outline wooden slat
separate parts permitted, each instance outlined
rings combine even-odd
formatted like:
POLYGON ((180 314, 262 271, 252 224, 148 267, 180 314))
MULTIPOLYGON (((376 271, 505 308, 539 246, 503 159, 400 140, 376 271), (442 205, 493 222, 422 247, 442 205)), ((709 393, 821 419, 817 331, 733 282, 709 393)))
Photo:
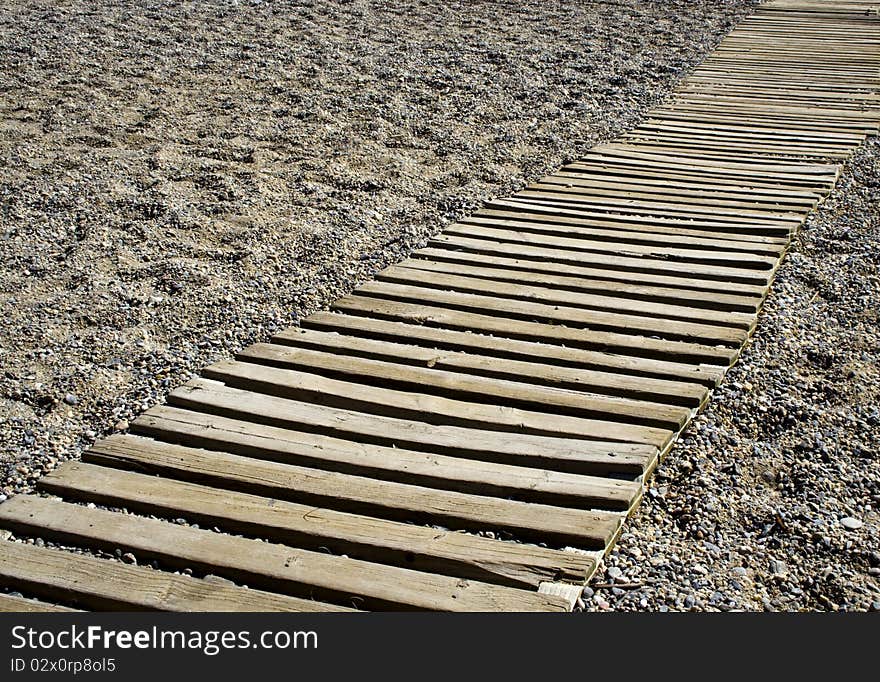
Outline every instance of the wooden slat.
POLYGON ((0 613, 44 613, 48 612, 63 613, 68 613, 77 612, 79 610, 29 598, 0 593, 0 613))
MULTIPOLYGON (((691 202, 684 204, 662 200, 657 198, 639 197, 620 198, 606 195, 595 197, 577 187, 563 187, 538 182, 530 184, 513 196, 571 201, 591 210, 613 213, 625 213, 629 212, 646 215, 701 220, 708 219, 725 223, 741 224, 746 231, 751 223, 778 223, 784 225, 798 224, 798 215, 788 212, 750 209, 739 207, 734 209, 720 206, 705 207, 691 202)), ((694 146, 702 149, 705 155, 709 145, 705 140, 698 144, 694 142, 694 146)), ((672 146, 665 142, 649 144, 652 148, 661 145, 672 146)), ((677 151, 682 152, 689 150, 686 144, 677 151)), ((638 139, 639 146, 644 146, 645 139, 638 139)))
MULTIPOLYGON (((682 382, 715 387, 722 377, 724 369, 718 365, 702 364, 689 364, 586 350, 565 345, 541 343, 454 329, 330 312, 317 312, 302 321, 303 328, 323 330, 354 336, 393 342, 397 345, 408 344, 430 349, 443 349, 490 357, 506 358, 533 363, 538 358, 541 364, 682 382)), ((358 354, 355 344, 348 344, 345 349, 351 354, 358 354)), ((274 341, 284 343, 285 339, 280 334, 274 341)), ((296 334, 301 329, 292 327, 290 334, 296 334)))
POLYGON ((564 581, 582 584, 595 568, 595 561, 587 554, 560 551, 534 545, 491 539, 475 535, 360 515, 164 478, 79 462, 67 462, 39 481, 40 490, 70 499, 118 507, 171 519, 186 518, 191 522, 294 546, 419 570, 515 587, 536 589, 543 581, 564 581))
POLYGON ((579 292, 542 286, 535 282, 511 282, 509 278, 493 277, 491 272, 484 270, 476 277, 462 268, 452 271, 441 266, 427 267, 410 266, 408 261, 400 265, 390 266, 376 274, 376 280, 411 286, 426 286, 443 290, 478 294, 483 293, 495 296, 598 311, 618 311, 627 314, 671 320, 690 321, 747 330, 752 328, 755 320, 753 314, 724 310, 720 311, 691 305, 681 300, 671 303, 646 300, 634 301, 626 297, 618 297, 609 291, 598 293, 579 292))
POLYGON ((622 520, 620 515, 608 512, 574 509, 445 491, 254 459, 217 451, 185 447, 136 436, 112 436, 97 444, 84 456, 84 460, 91 463, 150 472, 177 479, 306 504, 329 507, 341 511, 420 523, 443 523, 464 530, 505 530, 524 540, 581 545, 586 548, 603 547, 616 532, 622 520))
POLYGON ((222 362, 205 369, 204 376, 230 385, 289 398, 425 422, 553 436, 575 436, 605 439, 616 429, 620 439, 629 438, 634 442, 649 440, 658 435, 647 429, 625 429, 626 424, 678 431, 691 414, 686 408, 621 397, 595 394, 553 386, 541 386, 509 379, 458 373, 434 367, 423 367, 270 344, 254 344, 238 356, 247 362, 222 362), (347 377, 350 381, 338 381, 322 375, 347 377), (253 363, 262 363, 277 368, 263 367, 253 363))
POLYGON ((639 337, 658 337, 664 339, 735 347, 743 343, 748 337, 748 331, 716 325, 663 318, 642 317, 637 315, 588 310, 574 307, 525 301, 512 298, 433 289, 428 287, 375 281, 363 285, 355 290, 355 296, 400 301, 413 301, 465 311, 488 312, 513 319, 536 320, 546 323, 639 337))
MULTIPOLYGON (((22 590, 50 600, 56 600, 95 610, 160 611, 280 611, 311 612, 342 611, 347 609, 310 600, 218 583, 82 555, 15 542, 4 542, 0 547, 0 584, 22 590)), ((19 496, 30 503, 40 498, 19 496)), ((6 512, 5 504, 0 507, 0 512, 6 512)))
POLYGON ((573 277, 609 283, 607 291, 620 295, 626 294, 629 286, 649 287, 661 290, 661 295, 681 298, 695 291, 694 300, 699 302, 702 293, 714 295, 722 302, 730 301, 724 296, 736 296, 735 302, 739 302, 744 298, 761 301, 767 290, 766 285, 743 284, 738 282, 706 280, 651 274, 646 274, 599 266, 580 265, 581 260, 577 258, 568 259, 565 263, 546 257, 556 255, 546 250, 537 250, 530 247, 513 251, 484 242, 478 242, 470 246, 450 245, 441 243, 418 250, 405 262, 409 265, 414 260, 502 267, 510 270, 573 277), (667 290, 675 290, 671 295, 667 290))
MULTIPOLYGON (((456 223, 456 229, 467 230, 468 226, 475 225, 555 236, 621 244, 624 248, 631 243, 645 248, 657 245, 677 250, 665 253, 673 254, 680 250, 707 251, 723 253, 729 258, 733 258, 738 254, 746 254, 750 257, 754 255, 777 258, 786 245, 780 239, 763 238, 763 242, 749 243, 732 239, 727 235, 708 235, 674 234, 670 231, 641 226, 631 231, 616 223, 612 229, 578 225, 562 220, 557 222, 521 220, 515 214, 510 218, 492 218, 485 209, 456 223)), ((591 188, 582 187, 585 193, 592 192, 591 188)), ((681 230, 682 234, 691 231, 681 230)))
POLYGON ((616 441, 590 440, 543 436, 424 423, 314 404, 238 389, 205 379, 194 379, 169 395, 169 403, 183 408, 295 430, 305 430, 341 438, 430 452, 439 452, 475 459, 579 473, 630 473, 640 467, 671 439, 672 432, 644 427, 633 427, 616 441))
MULTIPOLYGON (((634 284, 596 277, 591 278, 567 274, 555 273, 552 265, 540 270, 516 260, 462 253, 453 262, 443 259, 411 258, 396 266, 394 272, 402 269, 434 272, 480 278, 487 280, 534 285, 546 288, 602 295, 613 300, 624 298, 642 301, 663 303, 701 309, 741 313, 757 313, 761 300, 758 296, 747 296, 668 287, 658 287, 634 284)), ((387 270, 379 272, 376 277, 382 277, 387 270)), ((419 256, 428 256, 427 252, 419 256)), ((748 319, 747 315, 740 319, 748 319)))
MULTIPOLYGON (((698 407, 706 397, 706 387, 693 382, 660 380, 646 377, 634 377, 609 371, 596 371, 580 368, 566 368, 540 362, 517 360, 458 352, 445 352, 413 345, 365 339, 354 336, 323 332, 310 329, 292 328, 281 332, 273 338, 273 342, 282 344, 328 351, 343 356, 363 357, 415 364, 431 368, 500 378, 570 389, 596 392, 689 407, 698 407)), ((529 360, 544 359, 539 355, 530 355, 529 360)), ((247 357, 248 349, 241 356, 247 357)))
POLYGON ((418 250, 405 263, 414 267, 413 261, 429 261, 484 266, 500 266, 514 274, 521 272, 571 277, 608 283, 608 291, 621 296, 632 290, 627 287, 648 287, 661 290, 658 295, 679 300, 694 291, 693 297, 687 300, 698 302, 715 295, 721 303, 732 301, 739 304, 744 298, 759 303, 767 291, 767 286, 649 274, 579 265, 580 259, 573 258, 564 263, 543 256, 554 256, 555 252, 545 250, 519 249, 512 253, 510 249, 499 247, 488 242, 478 242, 469 246, 438 244, 418 250), (730 300, 727 296, 737 297, 730 300), (536 258, 529 258, 534 253, 536 258))
POLYGON ((448 490, 582 508, 601 508, 627 510, 641 491, 638 482, 505 465, 365 444, 308 433, 272 427, 169 407, 156 407, 136 423, 136 432, 154 439, 188 446, 221 451, 271 461, 448 490))
MULTIPOLYGON (((759 220, 753 219, 745 221, 727 220, 723 218, 699 218, 685 215, 674 217, 653 214, 649 209, 638 210, 637 206, 629 209, 601 210, 589 205, 579 206, 576 202, 566 201, 564 197, 554 196, 535 197, 515 195, 506 199, 489 201, 487 205, 491 207, 503 207, 509 209, 539 210, 558 215, 565 215, 619 223, 630 227, 641 224, 660 231, 664 228, 701 230, 710 233, 752 233, 756 235, 775 236, 788 236, 796 228, 796 223, 777 220, 759 220)), ((567 170, 585 170, 589 172, 608 172, 609 166, 595 167, 585 163, 566 165, 567 170)), ((619 166, 613 170, 626 171, 627 177, 632 169, 619 166)), ((690 178, 686 174, 680 178, 690 178)))
POLYGON ((0 507, 0 523, 21 532, 40 535, 104 550, 124 549, 151 560, 157 560, 177 568, 185 567, 297 597, 291 604, 298 606, 304 604, 315 610, 334 610, 320 607, 308 600, 315 597, 342 604, 357 604, 367 609, 401 610, 424 609, 447 611, 558 611, 567 609, 565 601, 533 592, 388 566, 237 537, 141 517, 88 508, 31 496, 19 496, 0 507))
POLYGON ((335 300, 331 308, 348 314, 400 320, 420 324, 468 330, 508 337, 585 349, 611 352, 642 357, 720 365, 726 367, 732 363, 737 354, 737 349, 706 344, 567 327, 563 324, 555 324, 481 314, 409 301, 400 301, 371 298, 352 295, 335 300))
MULTIPOLYGON (((489 209, 548 215, 589 221, 609 228, 616 222, 621 229, 643 229, 659 233, 669 230, 671 234, 690 234, 740 240, 760 241, 762 237, 787 239, 794 229, 788 223, 751 221, 747 224, 717 220, 698 220, 691 218, 667 218, 634 211, 603 212, 561 201, 543 200, 515 196, 504 199, 495 199, 485 203, 489 209)), ((620 177, 626 180, 641 177, 625 168, 621 169, 605 166, 589 166, 585 164, 571 164, 563 168, 561 172, 575 172, 584 171, 584 175, 599 173, 606 174, 607 178, 620 177)), ((665 174, 657 177, 684 182, 694 180, 693 176, 674 174, 672 178, 665 174)), ((650 179, 656 177, 649 172, 644 177, 650 179)))

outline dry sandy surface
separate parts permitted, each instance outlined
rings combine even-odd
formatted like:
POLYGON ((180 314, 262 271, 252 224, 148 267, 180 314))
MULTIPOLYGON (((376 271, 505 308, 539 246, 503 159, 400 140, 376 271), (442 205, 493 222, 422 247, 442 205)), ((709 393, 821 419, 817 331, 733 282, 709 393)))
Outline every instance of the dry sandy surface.
POLYGON ((0 496, 30 489, 35 478, 156 402, 207 364, 292 323, 350 289, 489 197, 505 194, 632 125, 755 4, 744 0, 685 0, 597 2, 234 2, 13 2, 0 7, 0 269, 0 496))
MULTIPOLYGON (((411 2, 140 3, 137 10, 120 10, 111 4, 8 2, 0 12, 0 387, 0 498, 29 489, 37 477, 153 404, 206 365, 322 307, 490 196, 504 195, 633 124, 755 4, 746 1, 574 2, 549 3, 411 2)), ((880 460, 880 335, 878 331, 880 228, 880 144, 874 140, 849 163, 837 190, 811 219, 780 272, 754 340, 713 400, 668 457, 600 577, 583 593, 586 610, 880 610, 880 460)))

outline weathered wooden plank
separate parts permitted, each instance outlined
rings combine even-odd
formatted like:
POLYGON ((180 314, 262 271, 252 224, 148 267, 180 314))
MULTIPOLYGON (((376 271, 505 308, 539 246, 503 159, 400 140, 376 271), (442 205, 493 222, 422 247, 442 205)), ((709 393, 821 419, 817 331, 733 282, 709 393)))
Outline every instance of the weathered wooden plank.
POLYGON ((297 430, 308 430, 326 435, 421 451, 446 453, 458 456, 523 466, 533 466, 577 473, 595 473, 607 465, 616 471, 619 463, 626 461, 624 471, 631 471, 636 462, 653 455, 653 449, 665 447, 672 435, 671 431, 646 427, 623 428, 608 440, 542 436, 427 423, 343 409, 241 390, 205 379, 195 379, 170 394, 169 403, 185 408, 297 430), (635 460, 630 463, 623 455, 633 456, 635 460))
MULTIPOLYGON (((597 211, 610 212, 634 212, 649 215, 675 218, 704 219, 707 215, 716 221, 740 224, 747 226, 756 222, 789 224, 799 222, 800 216, 787 211, 761 209, 735 208, 728 208, 721 206, 704 206, 691 202, 685 204, 656 198, 642 197, 616 197, 605 194, 595 198, 580 187, 561 187, 557 185, 537 182, 528 185, 512 196, 532 197, 573 201, 597 211)), ((651 142, 651 148, 658 146, 644 133, 638 133, 638 138, 631 141, 641 147, 646 142, 651 142)), ((702 148, 706 152, 707 142, 697 142, 690 138, 691 144, 702 148)), ((673 146, 665 141, 660 141, 665 145, 673 146)), ((681 151, 685 151, 687 146, 683 145, 681 151)), ((769 145, 761 148, 767 150, 769 145)))
MULTIPOLYGON (((308 612, 343 611, 348 609, 319 602, 188 577, 59 550, 5 541, 0 548, 0 585, 16 588, 38 596, 96 610, 157 611, 285 611, 308 612)), ((29 503, 40 499, 32 496, 17 496, 29 503)), ((0 513, 19 505, 0 505, 0 513)))
POLYGON ((715 176, 747 178, 759 173, 762 177, 791 184, 809 187, 828 187, 833 184, 839 171, 835 164, 749 163, 744 161, 718 161, 710 159, 701 160, 690 157, 685 158, 669 153, 656 153, 640 150, 638 145, 618 143, 593 147, 582 160, 586 162, 617 163, 629 166, 644 166, 652 168, 669 168, 673 170, 685 170, 715 176))
MULTIPOLYGON (((122 514, 29 496, 19 496, 0 508, 0 522, 16 530, 105 550, 120 548, 176 568, 189 567, 201 573, 208 573, 295 597, 288 603, 295 606, 305 605, 313 610, 334 610, 313 605, 310 599, 318 598, 344 605, 356 604, 361 608, 391 610, 424 609, 446 611, 557 611, 565 609, 565 602, 534 592, 421 572, 222 534, 128 514, 122 514)), ((103 579, 107 567, 103 565, 97 574, 99 580, 103 579)))
POLYGON ((544 323, 557 324, 598 332, 605 332, 690 342, 725 345, 733 347, 741 345, 748 337, 748 331, 716 325, 663 318, 656 318, 533 302, 510 298, 441 290, 421 286, 397 284, 389 282, 373 281, 365 284, 355 290, 355 296, 398 301, 411 301, 465 311, 491 312, 495 315, 524 320, 539 320, 544 323))
POLYGON ((565 581, 582 584, 595 568, 595 560, 586 553, 570 553, 529 544, 497 540, 471 534, 353 514, 233 491, 79 462, 65 463, 39 481, 40 490, 70 499, 107 505, 172 519, 185 518, 193 523, 290 545, 428 572, 523 588, 535 588, 544 581, 565 581))
MULTIPOLYGON (((602 173, 586 170, 578 170, 563 166, 553 174, 545 177, 594 183, 602 183, 601 187, 611 189, 618 187, 623 189, 661 195, 670 200, 677 195, 682 202, 702 198, 708 202, 719 200, 755 204, 759 206, 780 206, 789 211, 796 211, 815 206, 817 200, 821 195, 820 191, 798 190, 783 191, 769 187, 754 186, 749 182, 738 185, 725 182, 716 182, 698 176, 679 179, 648 174, 642 171, 629 176, 629 171, 615 171, 612 167, 602 173)), ((698 118, 670 118, 666 120, 694 125, 702 123, 698 118)), ((742 235, 732 233, 728 238, 745 239, 742 235)), ((747 238, 754 239, 754 235, 747 238)))
MULTIPOLYGON (((544 176, 543 182, 578 184, 606 192, 637 193, 660 197, 669 201, 678 200, 684 202, 692 200, 708 205, 721 201, 746 204, 757 209, 770 208, 793 212, 805 211, 814 207, 821 196, 821 191, 805 191, 794 193, 783 193, 771 187, 759 187, 710 182, 691 177, 675 178, 654 176, 642 173, 632 174, 612 168, 600 172, 584 169, 580 170, 563 167, 551 175, 544 176)), ((744 234, 733 231, 718 235, 698 230, 690 230, 681 234, 705 235, 737 241, 762 241, 762 235, 744 234)), ((769 242, 778 243, 786 241, 784 236, 765 238, 769 242)), ((685 228, 676 228, 676 234, 680 230, 685 228)))
POLYGON ((465 374, 433 367, 425 367, 336 354, 331 352, 271 344, 255 344, 239 353, 240 362, 223 361, 205 369, 204 376, 238 388, 350 410, 433 424, 442 424, 504 432, 596 439, 628 439, 632 442, 644 442, 660 435, 648 429, 679 430, 690 415, 688 408, 553 386, 543 386, 502 378, 465 374), (648 428, 627 428, 636 425, 648 428))
MULTIPOLYGON (((748 296, 696 290, 642 285, 601 278, 600 276, 588 277, 563 274, 551 266, 539 270, 514 259, 478 255, 465 252, 454 261, 444 259, 410 258, 400 264, 400 268, 482 278, 488 280, 526 284, 569 291, 596 294, 616 299, 627 298, 639 301, 666 303, 710 310, 756 314, 762 300, 757 296, 748 296)), ((429 256, 423 252, 419 256, 429 256)))
POLYGON ((622 516, 611 512, 574 509, 432 489, 266 461, 225 453, 170 444, 136 436, 112 436, 97 444, 83 456, 85 462, 149 472, 181 480, 316 506, 326 506, 340 511, 419 523, 443 523, 461 530, 507 531, 524 540, 574 545, 589 548, 604 547, 622 522, 622 516))
MULTIPOLYGON (((726 192, 721 189, 714 190, 705 184, 702 188, 694 183, 676 183, 672 186, 658 182, 654 183, 647 179, 639 182, 637 178, 628 181, 622 178, 618 182, 609 177, 585 173, 567 172, 562 168, 556 173, 542 177, 539 182, 545 185, 563 186, 571 189, 578 188, 588 195, 597 199, 604 197, 616 197, 624 199, 650 199, 674 203, 724 207, 730 209, 743 208, 784 212, 809 211, 816 201, 809 197, 784 199, 779 197, 730 192, 726 192)), ((729 234, 727 241, 733 241, 729 234)))
MULTIPOLYGON (((483 210, 456 223, 461 226, 476 225, 522 231, 532 231, 544 234, 567 237, 650 246, 658 244, 677 249, 718 251, 731 254, 744 253, 752 255, 778 257, 785 247, 783 240, 765 237, 763 242, 746 242, 729 238, 731 236, 700 233, 698 237, 691 234, 676 234, 662 230, 640 227, 631 231, 618 223, 611 229, 585 225, 579 225, 572 221, 540 221, 524 219, 512 212, 511 217, 493 217, 483 210)), ((565 178, 559 182, 569 182, 565 178)))
POLYGON ((755 314, 724 310, 716 310, 690 305, 683 301, 669 303, 646 300, 632 300, 628 298, 615 296, 612 292, 598 293, 578 292, 547 287, 537 282, 494 277, 490 271, 482 270, 476 277, 462 267, 450 272, 438 267, 418 267, 416 260, 411 268, 409 262, 388 267, 375 275, 377 280, 412 286, 440 288, 445 291, 482 294, 554 305, 574 307, 600 311, 611 311, 647 317, 709 324, 747 330, 755 325, 755 314))
POLYGON ((332 304, 333 309, 347 313, 387 319, 394 319, 419 324, 469 330, 517 339, 522 339, 583 349, 603 351, 682 362, 691 361, 728 367, 739 352, 732 348, 672 340, 572 328, 563 325, 542 323, 468 312, 408 301, 396 301, 347 295, 332 304))
POLYGON ((626 292, 626 285, 652 287, 664 290, 673 290, 673 295, 687 296, 691 292, 697 292, 693 299, 699 301, 701 293, 717 296, 719 301, 725 301, 725 295, 749 299, 759 304, 766 292, 768 286, 711 280, 689 279, 681 277, 639 273, 618 269, 604 269, 600 267, 576 265, 577 258, 564 263, 539 257, 529 258, 535 251, 529 248, 524 259, 519 257, 524 249, 519 249, 514 254, 505 248, 494 248, 491 243, 481 243, 473 248, 439 243, 414 252, 406 264, 417 260, 472 265, 499 266, 509 270, 573 277, 609 283, 609 291, 626 292))
MULTIPOLYGON (((532 363, 537 359, 544 365, 556 366, 697 384, 712 388, 722 379, 724 369, 716 365, 683 363, 593 351, 557 344, 541 343, 454 329, 330 312, 316 312, 300 322, 305 328, 329 331, 347 335, 393 342, 399 345, 407 344, 434 350, 462 351, 471 354, 510 359, 532 363)), ((347 345, 349 354, 358 354, 353 345, 347 345)), ((298 328, 291 328, 290 333, 297 334, 298 328)), ((276 338, 277 342, 285 342, 280 338, 276 338)))
POLYGON ((632 481, 566 473, 478 461, 355 442, 164 406, 153 409, 136 423, 136 433, 167 442, 283 463, 442 489, 496 497, 510 497, 523 500, 588 509, 593 508, 627 510, 640 492, 640 485, 632 481))
POLYGON ((529 356, 529 362, 456 351, 452 352, 412 345, 299 328, 289 328, 273 337, 273 343, 289 345, 333 352, 343 356, 352 356, 416 364, 439 370, 446 370, 514 380, 569 389, 614 395, 689 407, 698 407, 705 399, 707 391, 705 386, 692 382, 660 380, 646 377, 634 377, 609 371, 597 371, 581 368, 561 367, 536 361, 543 358, 539 355, 529 356))
MULTIPOLYGON (((652 231, 659 232, 669 229, 676 233, 701 234, 733 239, 745 239, 750 236, 788 239, 796 226, 786 223, 753 221, 749 223, 742 223, 689 218, 674 218, 650 215, 649 212, 625 211, 605 212, 587 207, 581 207, 571 202, 544 200, 514 196, 503 199, 494 199, 486 203, 487 208, 528 213, 535 213, 582 220, 603 221, 605 226, 615 222, 627 229, 633 229, 640 225, 652 231)), ((618 170, 605 166, 589 166, 578 164, 589 174, 602 173, 614 177, 618 170)), ((670 181, 692 179, 676 173, 670 176, 660 175, 655 177, 668 177, 670 181)), ((572 165, 565 168, 569 172, 578 172, 579 168, 572 165)), ((640 176, 630 175, 628 170, 620 176, 626 179, 640 176)))
MULTIPOLYGON (((772 270, 759 270, 721 265, 707 265, 695 263, 683 263, 666 260, 645 258, 640 256, 631 257, 611 254, 598 254, 559 246, 550 247, 529 242, 524 239, 509 241, 498 238, 470 237, 442 233, 429 241, 430 247, 463 250, 495 256, 509 257, 514 256, 522 260, 536 260, 563 265, 571 265, 646 274, 651 276, 678 277, 688 280, 685 284, 690 285, 696 280, 700 280, 749 285, 754 291, 768 286, 772 270)), ((568 212, 564 209, 560 209, 560 215, 568 212)))
MULTIPOLYGON (((708 177, 699 171, 670 166, 666 167, 630 165, 623 163, 614 163, 608 160, 602 161, 587 158, 567 165, 562 169, 566 172, 619 177, 627 179, 645 179, 683 183, 725 185, 738 190, 742 188, 753 188, 756 192, 786 194, 790 192, 817 194, 821 196, 827 193, 830 188, 823 186, 793 184, 785 180, 753 175, 749 176, 732 176, 716 175, 708 177)), ((785 232, 781 234, 777 227, 776 236, 786 236, 785 232)), ((775 234, 764 228, 763 233, 775 234)), ((657 217, 657 221, 664 220, 657 217)))
POLYGON ((558 235, 536 230, 513 229, 508 226, 478 224, 474 223, 456 223, 447 227, 443 235, 460 235, 464 237, 476 237, 509 243, 521 243, 556 248, 646 259, 659 259, 665 262, 691 263, 751 270, 771 270, 776 264, 777 256, 760 255, 743 251, 725 251, 721 250, 663 246, 656 244, 641 244, 619 240, 613 242, 591 239, 586 235, 558 235))
POLYGON ((55 612, 68 612, 66 613, 79 612, 76 609, 14 595, 0 593, 0 613, 32 613, 55 612))

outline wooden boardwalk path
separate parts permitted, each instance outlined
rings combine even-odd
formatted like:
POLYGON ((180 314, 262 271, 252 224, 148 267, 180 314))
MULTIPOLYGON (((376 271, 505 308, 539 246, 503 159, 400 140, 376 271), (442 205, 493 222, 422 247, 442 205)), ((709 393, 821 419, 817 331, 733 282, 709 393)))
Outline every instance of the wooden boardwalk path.
POLYGON ((880 2, 774 0, 743 21, 642 125, 509 197, 497 200, 441 233, 428 246, 295 327, 210 368, 132 423, 131 433, 111 436, 39 481, 40 495, 20 495, 0 505, 0 529, 76 547, 133 553, 141 563, 157 561, 158 569, 23 543, 0 542, 0 587, 28 596, 0 594, 0 610, 138 609, 343 611, 353 609, 568 610, 641 496, 645 479, 739 355, 791 237, 834 184, 843 161, 880 123, 880 2))

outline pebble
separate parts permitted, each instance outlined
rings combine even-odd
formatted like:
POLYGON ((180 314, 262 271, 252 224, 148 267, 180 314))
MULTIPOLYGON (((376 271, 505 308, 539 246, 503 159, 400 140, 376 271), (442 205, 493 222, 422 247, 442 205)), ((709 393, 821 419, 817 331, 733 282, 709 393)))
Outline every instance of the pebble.
POLYGON ((73 406, 77 405, 80 402, 76 395, 68 393, 64 396, 63 401, 67 404, 73 406))
POLYGON ((853 517, 845 517, 840 520, 840 524, 844 526, 848 530, 854 531, 860 529, 864 525, 862 521, 853 517))
POLYGON ((135 565, 137 564, 137 560, 134 554, 130 553, 125 553, 120 557, 124 563, 135 565))
POLYGON ((785 563, 781 561, 775 559, 770 561, 769 566, 770 573, 774 575, 781 576, 787 574, 788 569, 785 563))
MULTIPOLYGON (((168 142, 161 155, 139 153, 105 164, 105 145, 119 148, 116 94, 96 102, 89 88, 118 56, 121 42, 151 46, 134 60, 116 59, 116 79, 162 68, 173 44, 164 28, 183 19, 173 3, 160 4, 147 22, 134 15, 122 28, 104 8, 83 17, 58 4, 49 23, 40 7, 17 11, 13 43, 0 52, 0 67, 13 91, 27 85, 21 118, 37 120, 54 105, 52 65, 38 55, 53 55, 69 88, 56 126, 34 135, 23 128, 16 143, 34 154, 32 167, 0 171, 0 187, 15 187, 5 225, 3 290, 17 292, 0 321, 1 338, 21 339, 20 348, 5 349, 0 387, 15 417, 0 419, 0 436, 11 454, 1 462, 3 496, 31 489, 48 458, 77 458, 84 434, 128 430, 131 420, 224 352, 267 338, 426 242, 441 225, 585 152, 590 145, 636 123, 754 2, 609 3, 595 9, 573 0, 530 5, 528 19, 496 28, 480 2, 442 18, 450 35, 436 47, 426 46, 424 26, 436 23, 435 8, 414 6, 399 16, 376 3, 367 20, 354 4, 335 3, 332 23, 318 2, 309 11, 319 36, 306 50, 299 21, 277 20, 257 3, 240 3, 241 22, 191 21, 196 35, 179 76, 198 63, 209 79, 231 67, 216 45, 238 44, 259 56, 260 68, 248 71, 246 94, 219 78, 194 117, 182 117, 171 98, 145 93, 151 136, 168 142), (292 88, 284 110, 276 109, 277 73, 291 62, 327 76, 326 88, 292 88), (399 172, 413 157, 382 142, 401 119, 422 121, 429 134, 403 135, 400 147, 424 149, 425 173, 399 172), (322 36, 323 26, 358 27, 372 21, 357 50, 322 36), (483 144, 472 122, 501 116, 499 143, 483 144), (272 163, 303 148, 339 163, 272 163), (278 151, 247 152, 254 135, 242 121, 261 121, 260 138, 278 151), (589 25, 589 48, 562 59, 556 45, 578 41, 589 25), (64 386, 64 404, 96 406, 88 416, 46 404, 64 386), (392 122, 360 116, 364 96, 392 122), (96 147, 76 142, 76 164, 46 164, 52 158, 70 158, 70 141, 86 139, 96 147), (477 48, 457 24, 483 26, 477 48), (198 137, 194 155, 176 155, 173 149, 198 137), (309 133, 329 120, 340 122, 332 135, 309 133), (435 104, 440 86, 449 89, 452 108, 435 104), (348 168, 339 152, 340 138, 357 164, 348 168), (553 26, 553 40, 537 37, 534 26, 553 26), (322 69, 331 48, 340 70, 322 69), (70 59, 90 49, 102 60, 70 59), (90 129, 94 120, 110 121, 103 133, 90 129), (301 116, 307 122, 290 133, 289 120, 301 116), (264 184, 260 157, 274 170, 264 184), (526 104, 538 94, 541 116, 526 104), (606 46, 645 45, 639 52, 606 46), (28 53, 27 69, 11 68, 28 53), (244 164, 255 171, 240 181, 244 164), (388 89, 405 76, 405 88, 388 89), (412 40, 392 40, 403 30, 412 40), (232 158, 205 160, 203 153, 232 158), (374 222, 383 221, 378 243, 374 222)), ((873 518, 880 495, 845 482, 870 480, 867 439, 877 421, 877 392, 859 366, 876 366, 878 342, 871 316, 877 308, 876 186, 880 186, 877 139, 850 160, 835 191, 808 222, 779 271, 756 334, 726 383, 670 452, 620 546, 635 545, 648 561, 613 557, 606 575, 614 581, 637 575, 651 588, 651 598, 636 601, 623 589, 582 592, 587 608, 668 608, 688 601, 699 610, 728 587, 731 562, 747 557, 757 579, 773 555, 798 576, 819 576, 825 562, 834 565, 833 576, 809 589, 821 594, 826 582, 835 603, 865 604, 865 555, 845 546, 831 510, 868 527, 856 539, 876 547, 873 518), (822 544, 805 547, 796 539, 815 535, 822 544)), ((790 600, 781 581, 752 581, 736 594, 744 609, 802 609, 807 600, 790 600)))

